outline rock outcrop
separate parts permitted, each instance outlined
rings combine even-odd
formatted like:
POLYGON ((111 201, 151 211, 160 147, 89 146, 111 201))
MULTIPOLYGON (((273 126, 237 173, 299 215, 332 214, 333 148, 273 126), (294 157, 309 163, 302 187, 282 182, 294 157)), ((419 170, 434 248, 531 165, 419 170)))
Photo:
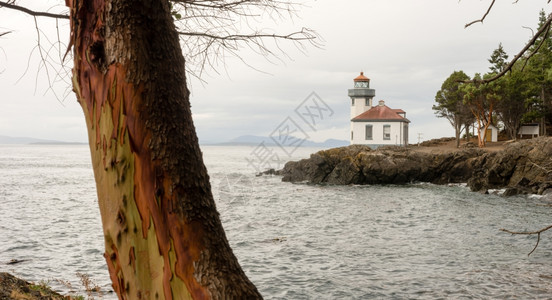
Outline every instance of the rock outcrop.
POLYGON ((53 300, 70 299, 70 297, 65 297, 53 291, 47 286, 43 284, 36 285, 16 277, 10 274, 1 272, 0 275, 0 299, 15 299, 38 300, 53 300))
POLYGON ((507 146, 504 150, 494 153, 487 153, 479 159, 473 174, 468 181, 468 184, 472 190, 481 190, 489 188, 507 188, 506 195, 525 193, 541 194, 546 190, 552 188, 552 138, 542 137, 541 138, 513 143, 507 146))
POLYGON ((507 194, 528 193, 541 193, 552 186, 552 138, 540 138, 512 143, 502 151, 490 152, 481 149, 469 148, 441 153, 429 153, 418 151, 413 147, 384 147, 374 150, 366 146, 356 145, 325 150, 312 154, 310 158, 294 162, 288 162, 279 173, 283 176, 283 181, 294 182, 324 183, 344 185, 351 184, 401 184, 415 182, 428 182, 440 184, 467 182, 470 188, 475 191, 485 191, 491 188, 508 188, 507 194))

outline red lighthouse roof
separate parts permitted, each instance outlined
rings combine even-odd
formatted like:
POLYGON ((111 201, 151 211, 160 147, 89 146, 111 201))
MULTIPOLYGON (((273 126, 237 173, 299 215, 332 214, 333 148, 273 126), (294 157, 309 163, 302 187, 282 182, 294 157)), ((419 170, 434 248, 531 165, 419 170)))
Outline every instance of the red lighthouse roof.
POLYGON ((408 119, 398 114, 400 112, 404 113, 404 111, 400 109, 392 109, 388 107, 383 103, 381 103, 377 106, 373 107, 352 119, 351 121, 355 122, 378 121, 396 121, 410 123, 408 119))
POLYGON ((363 72, 360 72, 360 75, 355 78, 354 79, 355 82, 360 81, 369 81, 370 79, 365 76, 364 76, 363 72))

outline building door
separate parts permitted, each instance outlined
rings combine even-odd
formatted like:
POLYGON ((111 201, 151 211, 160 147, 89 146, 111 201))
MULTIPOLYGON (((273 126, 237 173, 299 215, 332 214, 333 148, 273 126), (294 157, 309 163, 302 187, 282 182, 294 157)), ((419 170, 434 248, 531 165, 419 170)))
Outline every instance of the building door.
POLYGON ((492 140, 492 129, 487 129, 486 132, 486 139, 485 137, 486 142, 491 142, 492 140))

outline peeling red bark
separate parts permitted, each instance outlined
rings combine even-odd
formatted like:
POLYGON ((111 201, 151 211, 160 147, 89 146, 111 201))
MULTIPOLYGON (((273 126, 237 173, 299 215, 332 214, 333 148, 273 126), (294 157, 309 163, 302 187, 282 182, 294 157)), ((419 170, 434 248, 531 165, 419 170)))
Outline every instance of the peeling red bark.
POLYGON ((184 282, 185 288, 194 299, 217 299, 224 298, 249 299, 262 298, 243 272, 229 246, 216 209, 191 116, 189 98, 184 71, 184 63, 167 1, 139 0, 68 0, 67 4, 71 9, 71 23, 75 62, 74 73, 75 89, 88 121, 90 145, 92 153, 99 151, 100 155, 93 158, 99 198, 106 237, 106 259, 114 288, 120 299, 148 297, 152 291, 136 278, 151 275, 151 282, 162 272, 163 292, 166 299, 181 298, 173 293, 176 277, 184 282), (163 266, 148 266, 149 274, 136 274, 140 262, 149 264, 160 256, 163 260, 163 266), (132 215, 132 207, 136 207, 141 221, 141 229, 128 222, 132 215), (131 190, 116 189, 130 179, 134 184, 131 190), (117 153, 129 148, 131 157, 118 159, 117 153), (153 239, 158 248, 152 251, 144 240, 153 239), (131 244, 122 254, 117 247, 122 243, 131 244), (117 179, 107 179, 110 172, 117 172, 117 179), (127 240, 139 230, 135 241, 127 240), (119 255, 128 253, 124 262, 119 255), (171 263, 171 252, 177 260, 171 263), (135 290, 135 295, 128 295, 130 290, 135 290), (136 253, 138 245, 143 248, 136 253), (153 228, 154 236, 149 236, 153 228))

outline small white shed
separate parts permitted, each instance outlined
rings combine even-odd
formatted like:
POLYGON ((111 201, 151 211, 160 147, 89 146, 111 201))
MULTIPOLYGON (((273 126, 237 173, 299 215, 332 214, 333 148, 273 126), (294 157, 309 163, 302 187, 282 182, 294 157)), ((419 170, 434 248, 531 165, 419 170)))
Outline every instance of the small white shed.
POLYGON ((487 131, 485 137, 485 141, 488 142, 497 142, 498 140, 498 128, 491 124, 491 125, 488 126, 487 131))
POLYGON ((528 123, 526 124, 522 124, 519 130, 518 134, 520 138, 523 138, 524 134, 525 136, 529 135, 532 137, 531 138, 540 136, 539 135, 540 129, 540 127, 538 123, 528 123))

